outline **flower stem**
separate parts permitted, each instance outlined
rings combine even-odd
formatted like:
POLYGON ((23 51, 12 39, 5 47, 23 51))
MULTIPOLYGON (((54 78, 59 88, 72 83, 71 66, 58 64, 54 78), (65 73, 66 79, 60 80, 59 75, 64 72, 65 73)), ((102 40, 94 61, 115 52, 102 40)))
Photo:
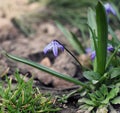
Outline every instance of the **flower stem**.
POLYGON ((120 45, 118 45, 118 46, 111 56, 108 60, 107 64, 106 65, 105 69, 107 69, 111 61, 117 52, 120 47, 120 45))
POLYGON ((72 54, 73 53, 69 51, 63 44, 56 40, 59 44, 61 44, 68 53, 75 59, 82 69, 82 66, 78 59, 72 54))

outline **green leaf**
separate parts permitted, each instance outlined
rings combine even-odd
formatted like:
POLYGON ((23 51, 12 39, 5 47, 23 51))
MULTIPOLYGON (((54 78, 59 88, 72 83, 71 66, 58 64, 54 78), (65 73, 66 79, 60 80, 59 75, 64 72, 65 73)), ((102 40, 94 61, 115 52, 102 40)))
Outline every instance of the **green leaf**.
POLYGON ((97 35, 98 39, 97 46, 98 44, 97 48, 98 47, 96 55, 97 59, 97 69, 96 71, 102 75, 104 74, 105 70, 106 61, 107 53, 107 47, 108 31, 108 25, 106 13, 104 6, 99 0, 98 3, 96 7, 96 15, 97 31, 97 35))
POLYGON ((90 99, 94 102, 98 101, 97 100, 97 96, 93 93, 89 93, 90 99))
POLYGON ((104 98, 107 94, 108 96, 108 89, 106 85, 104 84, 100 87, 100 91, 104 96, 104 98))
POLYGON ((89 95, 92 101, 96 103, 96 104, 100 104, 100 102, 104 100, 108 94, 107 86, 103 84, 99 89, 94 92, 95 93, 89 94, 89 95))
POLYGON ((92 81, 93 80, 99 80, 100 78, 101 77, 99 73, 92 71, 85 71, 84 73, 83 71, 83 76, 87 79, 92 81))
MULTIPOLYGON (((95 32, 95 30, 92 30, 92 29, 88 24, 89 30, 91 31, 92 39, 94 40, 91 40, 92 46, 94 42, 94 48, 97 56, 98 53, 97 50, 98 52, 97 42, 97 38, 95 32)), ((92 70, 96 71, 97 69, 97 62, 96 61, 97 57, 96 56, 95 60, 93 68, 95 68, 92 70)))
POLYGON ((84 83, 83 83, 80 81, 67 75, 63 74, 60 73, 50 69, 44 66, 34 62, 27 60, 23 58, 18 57, 7 53, 4 54, 9 58, 22 63, 29 65, 35 68, 43 71, 57 77, 67 81, 73 83, 77 85, 80 85, 88 89, 90 88, 84 83))
POLYGON ((82 52, 80 53, 86 53, 84 49, 84 48, 81 43, 78 39, 78 37, 76 37, 76 35, 72 32, 70 32, 72 36, 71 38, 73 39, 73 43, 74 42, 76 46, 76 51, 77 49, 77 48, 81 50, 78 50, 82 52))
POLYGON ((111 3, 113 8, 114 8, 114 9, 116 13, 116 15, 120 22, 120 18, 119 7, 118 6, 113 3, 115 2, 111 3))
POLYGON ((81 98, 83 99, 79 99, 78 102, 79 103, 86 103, 88 105, 95 106, 94 102, 92 100, 85 98, 81 98))
POLYGON ((110 99, 111 99, 115 98, 118 94, 120 90, 119 87, 116 87, 112 89, 111 90, 108 94, 106 98, 102 103, 107 104, 109 103, 110 99))
POLYGON ((26 22, 24 22, 26 21, 18 18, 14 18, 13 17, 12 22, 16 27, 17 28, 27 37, 33 34, 35 31, 32 27, 31 25, 30 27, 30 24, 26 22))
POLYGON ((120 44, 120 41, 119 41, 117 36, 110 26, 108 26, 108 30, 111 35, 112 35, 113 39, 113 41, 116 45, 116 46, 120 44))
POLYGON ((100 97, 104 98, 103 97, 102 91, 101 93, 98 89, 96 92, 95 90, 95 94, 98 98, 102 98, 100 97))
POLYGON ((65 36, 73 47, 79 54, 81 53, 85 53, 85 51, 81 43, 75 35, 74 33, 70 32, 63 26, 58 22, 56 22, 57 25, 59 29, 63 32, 65 36))
MULTIPOLYGON (((95 16, 95 12, 90 8, 88 10, 88 16, 87 14, 88 18, 88 24, 92 29, 93 31, 97 29, 95 16)), ((92 35, 90 31, 90 36, 92 39, 92 35)), ((97 30, 96 33, 97 35, 97 30)))
POLYGON ((80 110, 79 109, 80 113, 85 113, 83 112, 90 113, 94 108, 94 107, 90 105, 84 104, 82 106, 81 104, 79 108, 80 110))
POLYGON ((112 100, 111 101, 112 104, 120 104, 120 96, 117 97, 112 100))
POLYGON ((118 68, 114 68, 110 71, 111 79, 115 78, 119 76, 120 76, 120 67, 116 67, 118 68))
POLYGON ((105 69, 107 69, 111 62, 113 58, 117 52, 120 47, 120 43, 118 46, 112 54, 108 60, 106 64, 105 69))

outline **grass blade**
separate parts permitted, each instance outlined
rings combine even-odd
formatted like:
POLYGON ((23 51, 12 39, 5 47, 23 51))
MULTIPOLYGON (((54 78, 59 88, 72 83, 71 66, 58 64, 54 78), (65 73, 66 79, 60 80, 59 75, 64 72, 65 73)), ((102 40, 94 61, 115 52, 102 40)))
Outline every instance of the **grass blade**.
POLYGON ((29 65, 37 69, 41 70, 50 74, 57 77, 67 81, 70 82, 74 83, 74 84, 82 86, 89 89, 87 85, 84 83, 83 83, 80 81, 67 75, 62 74, 48 68, 44 66, 31 61, 21 58, 17 57, 7 53, 4 54, 9 58, 22 63, 29 65))
POLYGON ((65 28, 58 22, 56 22, 57 25, 59 29, 63 32, 65 36, 73 47, 79 54, 81 53, 85 53, 85 51, 81 43, 75 35, 74 33, 70 32, 65 28))

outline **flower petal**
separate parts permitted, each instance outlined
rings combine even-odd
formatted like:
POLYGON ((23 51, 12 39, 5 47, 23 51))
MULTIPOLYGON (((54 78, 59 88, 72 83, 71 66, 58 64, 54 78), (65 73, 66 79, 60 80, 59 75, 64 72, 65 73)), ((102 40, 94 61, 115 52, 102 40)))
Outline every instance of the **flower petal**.
POLYGON ((58 55, 58 49, 57 45, 54 45, 53 48, 53 53, 56 58, 58 55))
POLYGON ((97 52, 93 51, 90 56, 91 60, 94 60, 96 55, 96 53, 97 52))
POLYGON ((112 45, 111 45, 107 47, 108 52, 109 51, 113 51, 114 49, 112 45))
POLYGON ((85 52, 88 53, 92 52, 92 48, 89 47, 85 49, 85 52))
POLYGON ((63 45, 62 45, 58 42, 56 40, 56 46, 63 51, 64 51, 64 49, 63 45))
POLYGON ((64 46, 61 46, 63 45, 58 42, 59 41, 54 40, 46 46, 43 51, 44 51, 45 55, 49 50, 52 50, 55 57, 58 56, 58 49, 62 49, 60 50, 64 51, 64 46))
POLYGON ((116 15, 116 11, 114 9, 111 4, 107 3, 105 4, 104 5, 105 9, 107 14, 112 13, 114 15, 116 15))
POLYGON ((112 6, 111 5, 110 10, 113 15, 116 15, 116 11, 114 10, 112 6))
POLYGON ((50 50, 52 49, 52 44, 50 42, 44 49, 43 51, 45 54, 50 50))

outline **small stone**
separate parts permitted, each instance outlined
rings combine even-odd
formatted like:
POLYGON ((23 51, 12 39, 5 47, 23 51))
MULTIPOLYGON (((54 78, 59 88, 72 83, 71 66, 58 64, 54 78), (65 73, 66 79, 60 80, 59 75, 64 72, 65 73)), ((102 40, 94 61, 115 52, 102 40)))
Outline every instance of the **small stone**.
POLYGON ((80 63, 84 66, 86 67, 90 67, 90 56, 86 54, 81 54, 78 59, 79 59, 80 63))
POLYGON ((40 63, 41 64, 45 66, 51 67, 49 66, 51 66, 51 62, 50 62, 49 58, 45 57, 40 63))

